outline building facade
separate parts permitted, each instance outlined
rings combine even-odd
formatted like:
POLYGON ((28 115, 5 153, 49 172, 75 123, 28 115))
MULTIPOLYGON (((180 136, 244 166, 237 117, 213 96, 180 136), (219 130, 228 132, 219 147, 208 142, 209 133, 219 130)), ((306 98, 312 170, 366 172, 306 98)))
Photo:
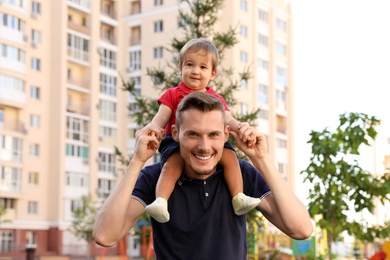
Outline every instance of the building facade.
MULTIPOLYGON (((137 127, 128 109, 134 106, 133 98, 121 89, 121 78, 135 81, 140 94, 153 98, 159 97, 146 73, 147 67, 164 66, 170 55, 164 48, 174 36, 179 37, 182 32, 178 22, 178 8, 188 9, 188 4, 175 0, 155 0, 151 1, 131 0, 73 0, 61 1, 39 0, 0 0, 0 200, 0 205, 7 210, 0 220, 0 252, 22 252, 27 247, 36 247, 36 254, 84 254, 87 250, 87 243, 77 238, 69 231, 73 210, 79 207, 83 197, 90 195, 95 201, 102 202, 116 185, 125 168, 116 158, 114 146, 128 155, 133 153, 134 135, 137 127)), ((232 110, 242 113, 261 108, 257 122, 260 130, 267 135, 270 153, 275 158, 279 171, 294 188, 293 96, 292 23, 290 6, 281 0, 236 0, 225 2, 216 30, 226 30, 230 25, 237 28, 239 43, 225 54, 224 64, 238 71, 249 67, 253 77, 242 84, 235 97, 240 102, 232 110)))

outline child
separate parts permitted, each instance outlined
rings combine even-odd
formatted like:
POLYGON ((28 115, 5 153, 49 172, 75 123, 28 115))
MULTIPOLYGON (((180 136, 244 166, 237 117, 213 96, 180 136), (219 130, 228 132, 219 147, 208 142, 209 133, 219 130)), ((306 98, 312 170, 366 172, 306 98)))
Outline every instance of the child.
MULTIPOLYGON (((183 169, 183 162, 178 152, 178 144, 171 138, 171 127, 175 122, 175 115, 178 105, 184 96, 192 92, 198 91, 207 93, 218 97, 225 106, 226 116, 226 122, 230 126, 230 130, 236 132, 244 142, 251 146, 254 141, 252 136, 253 130, 248 123, 242 123, 234 119, 229 111, 226 103, 224 99, 213 91, 208 85, 210 80, 215 79, 217 72, 217 66, 219 59, 218 51, 213 43, 206 39, 200 38, 193 39, 186 43, 180 51, 180 61, 179 68, 182 77, 182 81, 177 87, 168 89, 158 100, 159 105, 159 111, 154 117, 151 123, 165 129, 165 136, 160 145, 159 150, 161 154, 161 160, 164 164, 156 188, 156 200, 151 204, 146 207, 146 212, 160 223, 168 222, 170 217, 167 202, 174 189, 175 184, 180 177, 183 169)), ((225 169, 224 177, 232 197, 233 208, 236 215, 242 215, 254 208, 260 203, 260 199, 249 197, 243 194, 243 184, 241 172, 235 152, 228 142, 225 146, 224 152, 220 163, 225 169), (227 146, 231 148, 226 149, 227 146)))

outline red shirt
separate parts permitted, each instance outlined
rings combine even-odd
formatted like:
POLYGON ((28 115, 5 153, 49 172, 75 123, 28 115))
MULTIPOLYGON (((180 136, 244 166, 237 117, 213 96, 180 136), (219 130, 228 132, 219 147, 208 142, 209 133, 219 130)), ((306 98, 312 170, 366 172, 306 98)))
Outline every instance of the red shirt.
MULTIPOLYGON (((196 91, 189 89, 183 82, 179 82, 181 83, 176 87, 172 88, 170 88, 165 92, 162 95, 158 100, 158 105, 163 104, 169 107, 172 111, 172 113, 170 119, 165 128, 165 134, 171 134, 171 126, 176 123, 175 122, 176 117, 175 119, 176 112, 178 105, 185 96, 196 91)), ((211 87, 207 86, 206 89, 206 93, 216 97, 221 101, 224 106, 225 110, 225 111, 229 111, 229 109, 224 98, 216 93, 211 87)))

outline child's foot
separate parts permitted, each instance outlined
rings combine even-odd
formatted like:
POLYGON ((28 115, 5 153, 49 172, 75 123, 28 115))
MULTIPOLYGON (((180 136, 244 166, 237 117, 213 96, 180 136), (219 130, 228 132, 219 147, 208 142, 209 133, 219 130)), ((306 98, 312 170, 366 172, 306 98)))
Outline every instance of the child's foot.
POLYGON ((248 212, 254 208, 259 205, 260 201, 261 201, 260 198, 255 198, 247 196, 244 194, 240 192, 232 199, 233 208, 236 215, 242 215, 248 212))
POLYGON ((146 213, 147 213, 157 221, 161 223, 165 223, 169 221, 170 217, 170 215, 167 208, 167 202, 164 198, 158 197, 153 203, 145 207, 146 213))

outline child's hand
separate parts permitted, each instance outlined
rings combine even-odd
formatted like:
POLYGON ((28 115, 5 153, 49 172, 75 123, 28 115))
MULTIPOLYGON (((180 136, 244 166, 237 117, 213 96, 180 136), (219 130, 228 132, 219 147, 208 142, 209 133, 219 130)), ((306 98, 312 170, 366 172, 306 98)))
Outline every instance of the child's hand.
MULTIPOLYGON (((155 138, 160 142, 164 135, 164 129, 157 125, 152 123, 150 123, 140 130, 142 130, 145 131, 148 136, 156 137, 155 138)), ((155 139, 152 139, 153 141, 149 141, 147 145, 147 148, 151 150, 157 150, 159 143, 154 141, 155 139)))
POLYGON ((240 122, 238 126, 238 135, 242 142, 246 143, 249 148, 254 148, 252 147, 256 144, 255 129, 248 124, 250 123, 244 122, 240 122))

